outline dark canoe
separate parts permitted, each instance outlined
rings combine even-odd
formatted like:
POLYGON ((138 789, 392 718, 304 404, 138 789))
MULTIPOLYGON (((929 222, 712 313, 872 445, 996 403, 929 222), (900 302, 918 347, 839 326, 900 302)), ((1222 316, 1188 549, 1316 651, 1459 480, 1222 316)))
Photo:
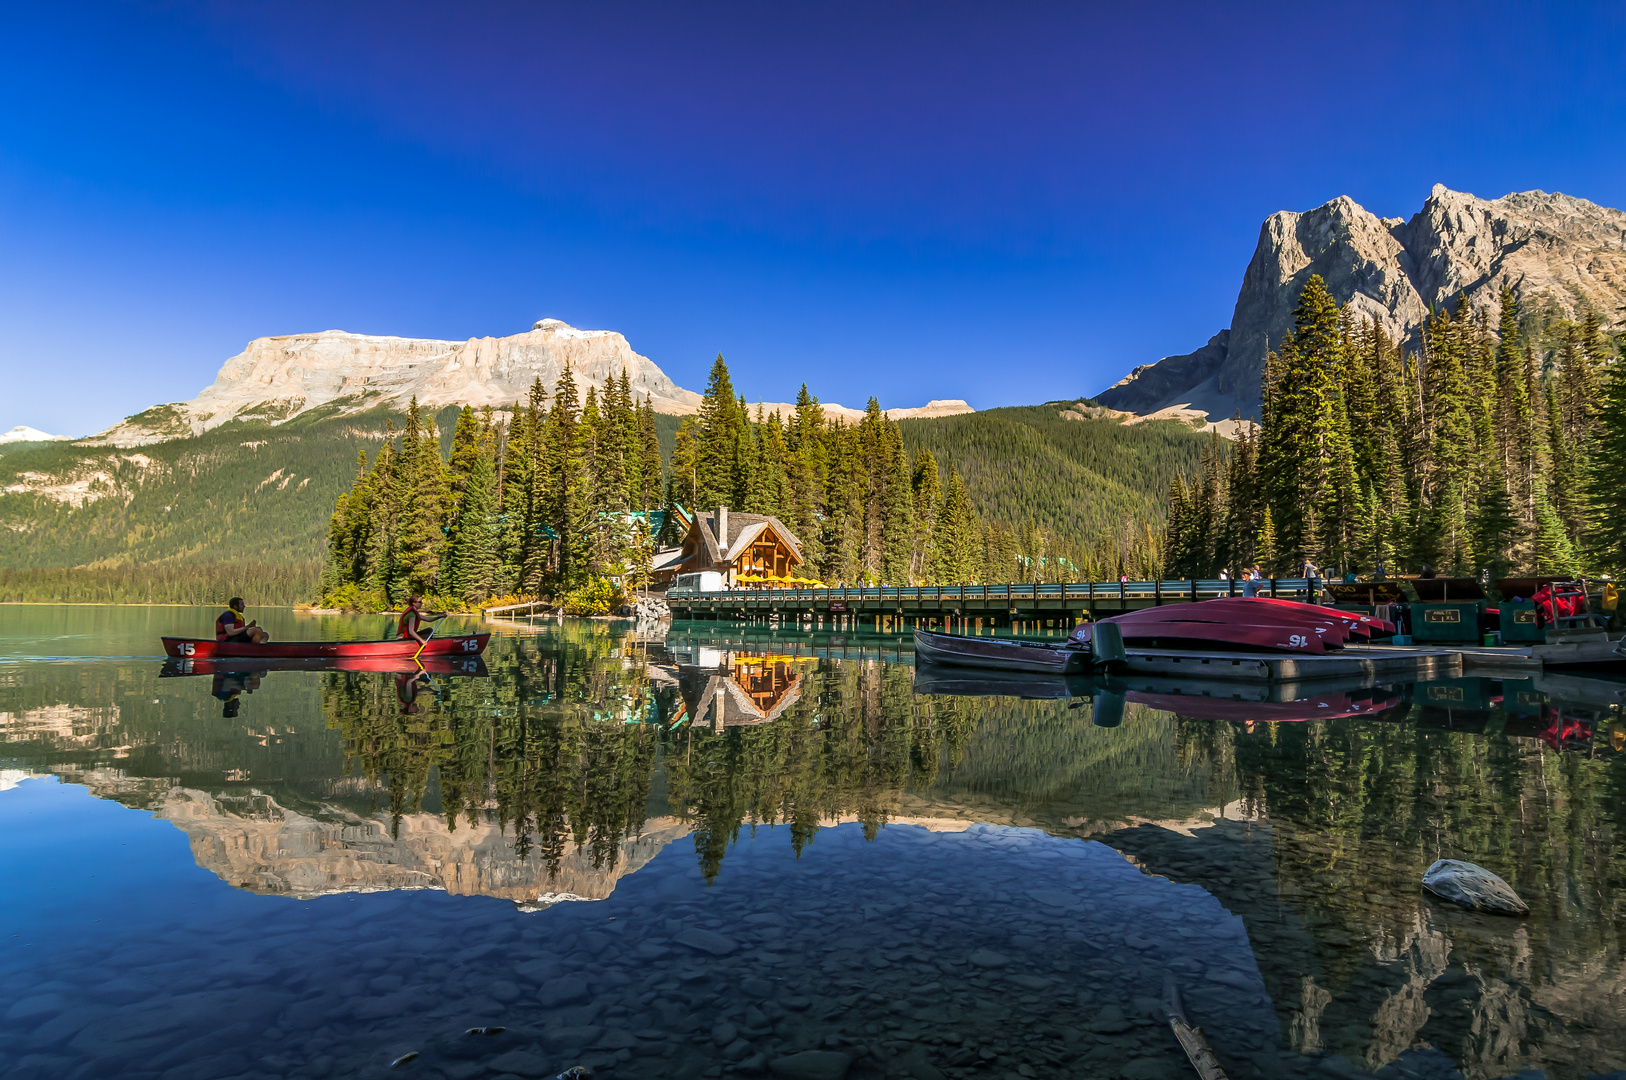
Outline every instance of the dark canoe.
POLYGON ((1029 673, 965 667, 945 667, 934 665, 919 665, 914 672, 913 689, 915 693, 951 696, 1000 696, 1030 699, 1065 699, 1094 697, 1101 687, 1088 675, 1040 675, 1029 673))
POLYGON ((225 657, 221 658, 169 658, 160 672, 160 677, 177 677, 222 674, 254 674, 275 671, 414 673, 421 669, 432 675, 466 675, 484 677, 488 672, 482 656, 474 655, 425 656, 416 661, 409 657, 287 658, 225 657))
POLYGON ((917 629, 914 634, 917 659, 924 663, 1028 673, 1059 675, 1079 674, 1090 670, 1091 653, 1088 648, 1059 643, 1055 644, 1000 638, 986 638, 944 634, 917 629))
POLYGON ((410 639, 333 642, 221 642, 210 639, 161 638, 165 652, 170 657, 185 659, 251 658, 262 659, 316 659, 401 658, 441 656, 472 656, 480 654, 488 644, 490 633, 430 638, 419 653, 420 643, 410 639))

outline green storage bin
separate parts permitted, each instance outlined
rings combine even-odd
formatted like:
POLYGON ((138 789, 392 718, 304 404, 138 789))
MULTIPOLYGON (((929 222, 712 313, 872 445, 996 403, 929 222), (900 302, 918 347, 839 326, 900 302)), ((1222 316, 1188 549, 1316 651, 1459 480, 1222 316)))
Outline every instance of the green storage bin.
POLYGON ((1507 644, 1539 644, 1546 642, 1546 629, 1538 625, 1536 606, 1533 601, 1504 601, 1500 604, 1502 641, 1507 644))
POLYGON ((1411 635, 1415 642, 1444 642, 1478 644, 1480 640, 1483 602, 1476 601, 1413 604, 1411 610, 1411 635))

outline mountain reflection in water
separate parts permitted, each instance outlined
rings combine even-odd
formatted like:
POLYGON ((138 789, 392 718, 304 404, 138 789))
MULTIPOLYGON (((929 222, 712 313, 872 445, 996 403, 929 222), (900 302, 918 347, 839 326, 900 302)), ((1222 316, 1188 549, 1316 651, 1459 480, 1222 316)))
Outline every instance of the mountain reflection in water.
POLYGON ((1621 956, 1625 731, 1618 684, 1565 676, 1309 690, 1077 681, 1046 687, 915 668, 896 638, 686 632, 641 639, 596 623, 494 637, 484 672, 267 671, 237 674, 236 716, 222 721, 217 676, 159 680, 158 664, 112 661, 0 681, 6 768, 59 775, 120 803, 152 810, 187 833, 196 861, 240 889, 306 897, 341 891, 427 887, 507 898, 529 909, 569 898, 601 898, 684 835, 705 881, 727 880, 730 846, 764 826, 785 826, 783 843, 800 854, 832 823, 858 822, 867 838, 900 821, 948 831, 987 822, 1106 842, 1147 873, 1203 888, 1242 919, 1288 1048, 1344 1055, 1373 1070, 1420 1046, 1441 1048, 1471 1076, 1502 1077, 1530 1065, 1564 1077, 1626 1064, 1626 972, 1621 956), (1442 856, 1478 862, 1503 875, 1532 907, 1527 920, 1491 919, 1426 901, 1417 887, 1424 868, 1442 856))

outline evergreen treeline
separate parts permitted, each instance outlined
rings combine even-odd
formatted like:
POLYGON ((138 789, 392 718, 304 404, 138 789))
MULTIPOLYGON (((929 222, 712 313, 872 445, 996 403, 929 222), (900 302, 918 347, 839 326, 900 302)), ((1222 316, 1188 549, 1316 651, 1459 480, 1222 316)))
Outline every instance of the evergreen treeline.
MULTIPOLYGON (((1054 432, 1036 436, 1033 418, 969 417, 897 422, 886 417, 874 397, 856 424, 828 415, 803 384, 790 416, 753 411, 734 391, 721 356, 713 366, 700 412, 679 425, 670 464, 669 502, 705 510, 722 503, 746 512, 775 515, 795 533, 807 562, 802 572, 831 585, 881 583, 899 585, 1078 580, 1088 576, 1147 575, 1157 563, 1161 538, 1154 526, 1155 500, 1101 498, 1121 479, 1127 492, 1140 447, 1105 480, 1054 432)), ((1061 421, 1056 410, 1040 410, 1061 434, 1092 442, 1101 459, 1140 441, 1150 447, 1169 436, 1158 431, 1128 437, 1134 429, 1061 421)))
POLYGON ((827 583, 950 584, 1153 575, 1161 553, 1152 500, 1130 495, 1134 470, 1150 455, 1171 469, 1192 458, 1193 439, 1148 431, 1109 479, 1095 470, 1128 440, 1082 430, 1093 425, 1057 421, 1058 430, 1091 441, 1092 456, 1071 485, 1058 485, 1050 468, 1065 452, 1024 453, 1023 426, 1005 421, 916 429, 912 454, 899 424, 887 418, 874 398, 856 424, 828 415, 804 385, 789 416, 754 411, 734 390, 725 361, 717 357, 698 413, 678 423, 663 486, 660 442, 651 405, 634 403, 625 374, 600 400, 592 388, 581 405, 568 369, 550 397, 539 382, 506 422, 490 410, 460 412, 447 457, 414 403, 397 438, 392 428, 371 463, 359 455, 354 485, 339 498, 330 523, 323 593, 332 606, 388 607, 417 592, 446 605, 474 605, 502 595, 563 596, 570 611, 606 610, 618 586, 643 582, 654 550, 650 510, 667 508, 665 543, 680 541, 674 508, 705 511, 718 506, 778 517, 797 536, 806 562, 799 574, 827 583), (941 468, 930 444, 971 468, 979 488, 992 489, 981 503, 956 465, 941 468), (1096 525, 1095 535, 1063 531, 1083 521, 1096 525))
POLYGON ((1518 572, 1573 575, 1587 565, 1616 571, 1626 566, 1622 511, 1626 509, 1626 374, 1593 311, 1579 321, 1525 316, 1515 296, 1504 287, 1497 320, 1460 302, 1454 312, 1431 312, 1417 353, 1404 351, 1377 324, 1338 307, 1319 276, 1312 276, 1301 294, 1291 337, 1266 359, 1259 433, 1240 440, 1228 455, 1212 443, 1194 475, 1174 478, 1164 539, 1172 577, 1206 577, 1260 563, 1268 573, 1287 574, 1303 562, 1364 571, 1429 566, 1450 575, 1502 577, 1518 572))
POLYGON ((660 450, 651 403, 634 401, 627 373, 606 386, 602 402, 592 386, 583 402, 567 366, 550 398, 539 379, 505 422, 489 408, 477 414, 467 406, 458 413, 447 456, 413 399, 398 439, 391 428, 370 467, 360 454, 352 488, 339 497, 328 528, 328 560, 322 580, 325 602, 339 606, 390 607, 419 592, 447 605, 475 605, 504 594, 574 593, 584 610, 607 610, 612 591, 607 580, 611 574, 635 580, 646 575, 654 543, 647 522, 662 502, 660 450))
POLYGON ((0 569, 0 602, 57 603, 222 605, 233 595, 252 597, 251 604, 266 606, 291 606, 315 596, 322 563, 314 559, 284 562, 166 563, 101 567, 0 569))

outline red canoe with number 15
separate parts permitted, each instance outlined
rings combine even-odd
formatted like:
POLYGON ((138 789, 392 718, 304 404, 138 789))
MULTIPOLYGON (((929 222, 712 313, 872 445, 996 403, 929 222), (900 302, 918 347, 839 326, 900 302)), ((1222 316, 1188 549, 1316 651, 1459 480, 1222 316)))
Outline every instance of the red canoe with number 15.
POLYGON ((376 641, 270 642, 259 644, 248 642, 224 642, 206 639, 161 638, 166 654, 171 657, 204 659, 219 658, 333 659, 338 658, 410 658, 414 656, 471 656, 481 654, 489 642, 490 633, 432 638, 419 650, 419 643, 409 638, 376 641))

